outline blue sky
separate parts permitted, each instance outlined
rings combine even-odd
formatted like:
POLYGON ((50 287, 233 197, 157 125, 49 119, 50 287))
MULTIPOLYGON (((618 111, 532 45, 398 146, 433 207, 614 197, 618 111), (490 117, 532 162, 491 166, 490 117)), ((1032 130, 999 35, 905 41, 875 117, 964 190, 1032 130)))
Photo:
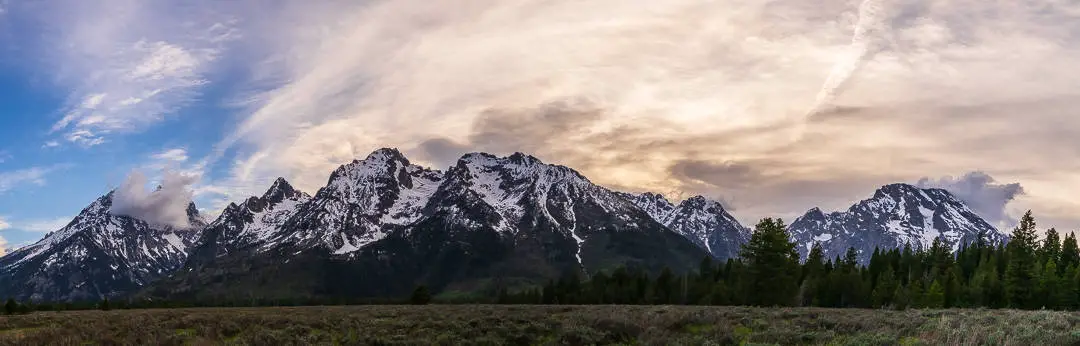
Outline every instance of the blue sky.
POLYGON ((804 1, 477 0, 465 3, 418 0, 262 1, 0 0, 0 249, 34 241, 58 227, 94 199, 125 182, 133 170, 145 173, 154 185, 167 171, 185 176, 183 190, 211 217, 229 202, 262 193, 277 176, 286 177, 303 191, 316 192, 334 168, 381 147, 397 147, 417 163, 444 169, 466 151, 529 152, 546 161, 574 167, 601 185, 628 191, 658 191, 675 199, 701 194, 726 201, 744 224, 765 216, 797 217, 810 208, 842 209, 888 183, 907 182, 944 187, 965 198, 992 222, 1006 228, 1024 210, 1033 209, 1045 227, 1080 228, 1080 179, 1080 117, 1076 113, 1080 92, 1080 5, 1065 0, 1042 3, 927 0, 904 1, 825 0, 807 7, 804 1))

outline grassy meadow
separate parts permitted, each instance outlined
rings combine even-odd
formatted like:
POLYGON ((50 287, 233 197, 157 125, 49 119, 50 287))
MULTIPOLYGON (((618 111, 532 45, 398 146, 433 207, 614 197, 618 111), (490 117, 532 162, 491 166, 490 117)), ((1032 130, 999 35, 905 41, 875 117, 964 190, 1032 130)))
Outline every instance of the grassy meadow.
POLYGON ((843 309, 652 306, 539 306, 431 305, 427 306, 373 306, 257 308, 224 308, 43 312, 28 315, 0 316, 0 345, 410 345, 590 345, 599 344, 680 345, 1080 345, 1080 314, 1068 312, 995 310, 915 310, 899 311, 843 309))

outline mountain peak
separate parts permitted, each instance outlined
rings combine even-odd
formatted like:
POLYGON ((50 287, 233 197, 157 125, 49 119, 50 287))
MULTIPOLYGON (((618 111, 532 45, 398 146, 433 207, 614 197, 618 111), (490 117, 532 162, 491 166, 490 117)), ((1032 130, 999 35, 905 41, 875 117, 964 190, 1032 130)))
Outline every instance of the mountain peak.
POLYGON ((113 214, 111 210, 115 192, 110 192, 94 201, 64 227, 48 234, 39 241, 0 258, 1 274, 5 279, 0 281, 0 291, 19 299, 67 301, 99 299, 103 297, 131 291, 178 268, 187 259, 187 250, 198 238, 198 230, 206 224, 193 202, 187 204, 188 227, 182 228, 153 224, 135 217, 113 214))
POLYGON ((940 238, 954 250, 977 239, 979 234, 986 234, 990 242, 1006 241, 1007 235, 999 231, 979 216, 963 202, 947 191, 939 189, 923 189, 910 184, 896 183, 883 186, 874 192, 873 197, 858 202, 843 212, 824 213, 818 208, 813 208, 790 225, 792 237, 800 246, 799 251, 805 257, 814 242, 821 243, 827 256, 843 254, 850 246, 860 251, 860 259, 866 260, 875 247, 884 248, 898 248, 908 243, 917 248, 927 249, 934 240, 940 238))
POLYGON ((892 184, 884 185, 875 192, 875 198, 883 195, 893 197, 897 197, 909 195, 919 194, 925 190, 913 185, 904 183, 894 183, 892 184))
POLYGON ((701 195, 697 195, 689 198, 680 203, 686 206, 695 208, 704 209, 714 208, 720 211, 726 211, 722 203, 718 201, 701 195))
POLYGON ((262 199, 267 201, 272 204, 278 203, 285 199, 295 197, 303 193, 296 190, 286 179, 278 177, 273 184, 262 197, 262 199))
POLYGON ((376 150, 371 153, 363 160, 355 160, 348 164, 341 166, 332 173, 328 183, 328 185, 344 177, 349 177, 354 178, 358 176, 366 175, 365 171, 373 170, 384 171, 390 165, 404 167, 412 164, 401 152, 394 148, 382 148, 376 150))
POLYGON ((374 151, 368 155, 365 159, 365 161, 372 160, 390 160, 403 161, 408 163, 408 159, 396 148, 381 148, 374 151))

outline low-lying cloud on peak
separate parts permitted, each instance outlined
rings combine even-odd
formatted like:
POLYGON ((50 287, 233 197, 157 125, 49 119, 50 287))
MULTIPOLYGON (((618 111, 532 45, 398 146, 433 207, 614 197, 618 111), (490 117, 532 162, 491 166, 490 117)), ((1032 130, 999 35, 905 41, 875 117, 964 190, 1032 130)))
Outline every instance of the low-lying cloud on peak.
POLYGON ((1025 192, 1020 183, 1009 183, 1003 184, 999 183, 991 176, 985 172, 975 171, 959 177, 948 176, 935 179, 924 177, 917 182, 918 186, 925 188, 940 188, 948 191, 966 203, 981 216, 993 225, 1000 227, 1013 227, 1017 221, 1016 217, 1008 214, 1007 205, 1025 192))
POLYGON ((144 174, 138 171, 133 171, 121 186, 116 189, 113 196, 113 202, 110 212, 116 215, 128 216, 142 220, 155 225, 162 225, 180 228, 190 227, 189 217, 187 211, 193 196, 191 186, 197 180, 193 177, 169 171, 164 172, 161 183, 160 188, 153 190, 147 190, 148 179, 144 174))

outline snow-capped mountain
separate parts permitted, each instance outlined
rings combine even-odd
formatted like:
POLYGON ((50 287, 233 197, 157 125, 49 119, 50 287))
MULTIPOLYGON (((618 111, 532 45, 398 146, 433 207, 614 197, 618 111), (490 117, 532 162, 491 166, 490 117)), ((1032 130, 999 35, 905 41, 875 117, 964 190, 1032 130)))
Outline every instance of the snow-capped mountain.
POLYGON ((48 234, 37 243, 18 249, 0 259, 0 295, 24 299, 59 301, 95 300, 108 296, 129 292, 172 272, 183 264, 202 227, 206 224, 192 203, 187 210, 190 228, 176 229, 166 226, 156 226, 132 217, 115 215, 110 212, 114 193, 110 192, 87 207, 64 228, 48 234))
POLYGON ((251 197, 238 205, 233 203, 226 207, 219 217, 204 229, 190 256, 188 266, 200 266, 211 260, 237 252, 264 249, 275 244, 272 239, 286 221, 295 214, 299 208, 311 199, 310 195, 297 190, 283 178, 279 178, 273 184, 261 197, 251 197))
POLYGON ((426 209, 430 217, 441 220, 451 229, 465 231, 486 228, 501 235, 519 239, 532 237, 549 232, 561 241, 573 241, 566 247, 574 249, 574 260, 587 268, 594 267, 584 249, 592 236, 626 232, 644 232, 664 236, 672 233, 621 194, 596 185, 574 170, 564 166, 545 164, 533 156, 517 153, 507 157, 497 157, 483 152, 464 155, 447 173, 446 181, 440 187, 426 209))
POLYGON ((340 167, 332 173, 328 183, 309 201, 300 205, 295 213, 283 222, 272 240, 275 244, 291 246, 299 250, 322 247, 332 250, 334 254, 348 254, 385 237, 394 229, 411 223, 423 217, 421 211, 442 181, 444 173, 414 165, 396 149, 379 149, 365 158, 340 167))
MULTIPOLYGON (((600 187, 570 168, 542 163, 539 159, 521 153, 505 157, 476 153, 463 156, 454 166, 443 172, 412 165, 397 149, 379 149, 364 159, 340 167, 331 176, 327 185, 306 202, 301 202, 284 222, 259 229, 274 229, 255 253, 227 250, 214 252, 230 254, 216 258, 212 267, 183 270, 170 283, 181 289, 172 291, 179 296, 204 295, 209 286, 216 296, 244 295, 244 290, 265 290, 264 283, 275 282, 274 289, 294 285, 323 294, 341 296, 395 295, 412 289, 419 282, 434 288, 472 290, 482 287, 536 284, 572 272, 588 272, 628 265, 659 272, 665 266, 678 270, 692 269, 707 253, 657 221, 619 193, 600 187)), ((223 217, 237 212, 226 210, 223 217)))
POLYGON ((640 208, 660 223, 690 240, 696 245, 705 250, 721 261, 738 256, 741 245, 748 241, 750 236, 750 230, 742 225, 732 216, 728 213, 720 203, 702 196, 697 196, 687 199, 676 205, 669 201, 662 195, 648 192, 638 195, 627 195, 640 208))
POLYGON ((827 258, 844 254, 850 246, 860 252, 860 259, 867 260, 876 247, 883 249, 899 248, 909 244, 914 248, 928 249, 936 238, 941 238, 954 252, 963 244, 974 242, 981 235, 990 243, 1007 240, 1007 235, 999 231, 979 216, 963 202, 944 189, 923 189, 907 184, 891 184, 878 189, 873 197, 859 202, 843 212, 826 213, 817 208, 812 209, 792 223, 789 229, 801 255, 805 258, 815 242, 821 244, 827 258))

